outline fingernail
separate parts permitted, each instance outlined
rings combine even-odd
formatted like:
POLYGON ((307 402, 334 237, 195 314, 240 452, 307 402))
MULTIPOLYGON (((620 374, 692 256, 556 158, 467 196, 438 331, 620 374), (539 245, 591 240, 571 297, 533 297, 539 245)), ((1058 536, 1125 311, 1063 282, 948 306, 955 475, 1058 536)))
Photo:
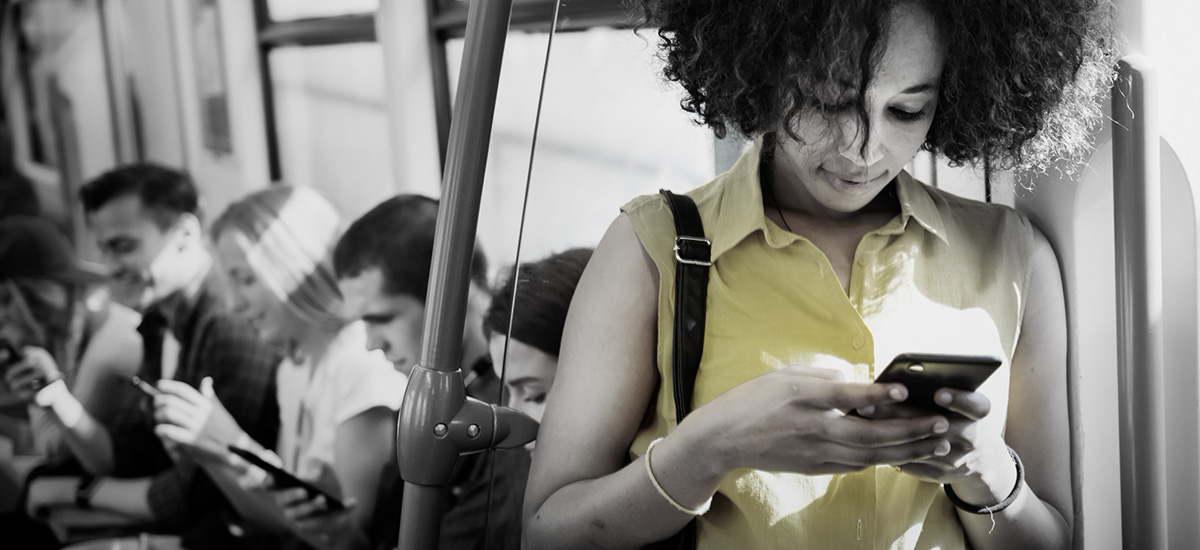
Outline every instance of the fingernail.
POLYGON ((935 397, 936 402, 941 405, 949 405, 952 401, 952 397, 948 391, 938 391, 935 397))
POLYGON ((892 387, 889 391, 889 396, 893 399, 900 400, 904 398, 904 391, 899 387, 892 387))
POLYGON ((875 410, 875 406, 869 405, 858 409, 859 413, 863 415, 870 415, 874 414, 875 410))
POLYGON ((934 427, 934 432, 939 434, 944 433, 948 430, 948 421, 944 419, 940 419, 935 422, 934 427))
POLYGON ((948 454, 950 450, 950 446, 948 442, 942 441, 934 451, 934 454, 938 456, 944 456, 948 454))

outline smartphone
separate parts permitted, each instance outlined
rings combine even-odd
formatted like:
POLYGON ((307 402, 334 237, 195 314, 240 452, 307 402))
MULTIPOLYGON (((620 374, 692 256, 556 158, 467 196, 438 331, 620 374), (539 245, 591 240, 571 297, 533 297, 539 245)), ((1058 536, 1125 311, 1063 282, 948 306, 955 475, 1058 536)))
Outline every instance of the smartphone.
POLYGON ((303 488, 311 498, 319 495, 324 497, 327 508, 333 511, 345 509, 344 503, 324 490, 263 459, 253 452, 233 445, 228 445, 229 451, 269 473, 272 477, 277 488, 291 488, 296 487, 303 488))
POLYGON ((2 372, 11 366, 21 361, 24 357, 23 353, 10 341, 6 339, 0 339, 0 355, 4 358, 2 363, 0 363, 0 372, 2 372))
POLYGON ((161 390, 159 390, 153 385, 143 380, 139 376, 117 375, 129 382, 129 384, 136 388, 146 395, 152 398, 162 394, 161 390))
POLYGON ((932 397, 938 388, 947 387, 970 391, 975 391, 992 375, 1002 363, 1002 359, 989 355, 982 356, 904 353, 896 356, 888 366, 876 379, 875 383, 902 383, 908 388, 909 396, 905 403, 934 410, 942 410, 932 397))

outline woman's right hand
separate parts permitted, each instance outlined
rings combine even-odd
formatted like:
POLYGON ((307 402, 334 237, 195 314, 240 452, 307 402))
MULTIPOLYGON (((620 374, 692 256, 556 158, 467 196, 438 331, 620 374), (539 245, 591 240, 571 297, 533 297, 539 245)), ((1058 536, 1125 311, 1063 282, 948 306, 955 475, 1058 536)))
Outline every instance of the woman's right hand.
POLYGON ((881 464, 902 464, 948 453, 951 445, 942 435, 949 429, 949 421, 944 415, 932 414, 918 417, 869 420, 845 412, 872 405, 881 406, 904 401, 908 396, 904 385, 845 382, 839 371, 814 367, 792 366, 760 376, 736 386, 693 412, 680 425, 677 432, 689 431, 707 445, 713 445, 720 472, 741 468, 814 474, 846 473, 881 464))

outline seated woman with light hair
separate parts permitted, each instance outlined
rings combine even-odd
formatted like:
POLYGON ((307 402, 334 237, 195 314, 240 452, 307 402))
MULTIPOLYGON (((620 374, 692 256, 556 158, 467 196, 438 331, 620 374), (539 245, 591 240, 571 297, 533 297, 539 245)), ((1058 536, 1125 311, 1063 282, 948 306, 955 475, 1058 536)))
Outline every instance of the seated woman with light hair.
POLYGON ((199 389, 169 381, 159 383, 165 394, 155 399, 157 432, 166 444, 198 457, 206 469, 238 509, 251 529, 274 531, 287 528, 311 546, 323 547, 347 541, 309 540, 266 493, 257 490, 245 480, 268 476, 229 453, 228 445, 242 446, 301 478, 311 480, 356 508, 348 517, 363 525, 371 516, 379 475, 392 449, 393 416, 401 401, 406 380, 378 351, 368 352, 365 327, 361 322, 351 322, 342 314, 343 304, 329 260, 339 232, 340 218, 329 202, 311 189, 279 186, 256 192, 230 206, 213 224, 212 233, 219 261, 228 278, 235 309, 247 316, 262 338, 281 347, 286 357, 276 377, 281 429, 274 451, 258 448, 221 408, 206 379, 199 389))

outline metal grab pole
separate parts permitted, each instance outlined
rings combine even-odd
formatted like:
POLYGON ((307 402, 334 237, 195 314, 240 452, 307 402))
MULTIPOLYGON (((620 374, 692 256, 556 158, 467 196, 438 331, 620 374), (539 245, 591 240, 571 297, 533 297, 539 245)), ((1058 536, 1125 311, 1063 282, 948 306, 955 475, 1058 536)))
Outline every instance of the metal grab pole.
POLYGON ((466 437, 479 441, 493 436, 497 424, 471 420, 469 433, 462 417, 484 420, 496 412, 480 402, 466 399, 461 378, 462 342, 473 252, 499 76, 513 0, 472 0, 467 21, 462 67, 450 133, 426 304, 425 329, 420 363, 414 368, 407 388, 397 428, 397 455, 405 484, 399 533, 400 550, 424 550, 436 548, 440 529, 441 498, 466 437), (488 432, 480 436, 480 427, 488 432))
POLYGON ((1159 133, 1157 121, 1156 86, 1150 60, 1144 56, 1132 55, 1120 60, 1113 95, 1114 202, 1117 294, 1119 420, 1123 548, 1147 550, 1166 549, 1168 544, 1166 497, 1163 352, 1162 229, 1159 133))

